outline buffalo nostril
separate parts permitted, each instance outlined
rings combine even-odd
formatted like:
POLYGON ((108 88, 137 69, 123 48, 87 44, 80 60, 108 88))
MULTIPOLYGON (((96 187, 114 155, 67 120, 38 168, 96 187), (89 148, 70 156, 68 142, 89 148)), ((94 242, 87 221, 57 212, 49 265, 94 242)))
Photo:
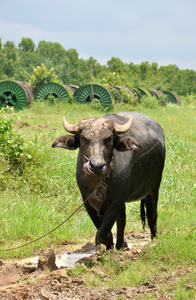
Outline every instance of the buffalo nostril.
POLYGON ((99 161, 91 161, 89 162, 90 168, 93 172, 102 172, 104 168, 105 164, 105 162, 99 161))

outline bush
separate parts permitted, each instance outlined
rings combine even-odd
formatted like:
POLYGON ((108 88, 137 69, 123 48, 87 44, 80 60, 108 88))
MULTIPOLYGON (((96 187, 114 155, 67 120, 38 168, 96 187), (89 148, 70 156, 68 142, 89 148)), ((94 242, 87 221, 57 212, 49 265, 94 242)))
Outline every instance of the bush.
POLYGON ((141 104, 147 108, 151 108, 152 109, 158 107, 160 103, 159 102, 155 96, 143 96, 141 100, 141 104))
POLYGON ((42 65, 35 68, 33 68, 34 73, 33 74, 30 78, 30 84, 34 92, 35 92, 44 84, 50 82, 57 82, 57 76, 54 71, 54 68, 50 68, 48 71, 44 64, 40 64, 42 65))
POLYGON ((195 106, 196 104, 196 95, 192 94, 190 95, 188 95, 185 97, 186 96, 182 97, 181 101, 182 99, 182 104, 185 105, 191 105, 195 106))
POLYGON ((34 153, 33 152, 33 143, 29 141, 15 130, 12 125, 15 121, 15 119, 13 115, 6 113, 8 111, 9 113, 9 110, 2 109, 1 111, 0 109, 0 154, 1 162, 6 162, 9 170, 11 169, 18 170, 20 174, 22 174, 26 164, 33 160, 34 153))
POLYGON ((125 90, 121 89, 120 93, 123 98, 123 102, 134 106, 136 104, 136 100, 135 96, 131 93, 130 92, 128 88, 123 89, 125 90))

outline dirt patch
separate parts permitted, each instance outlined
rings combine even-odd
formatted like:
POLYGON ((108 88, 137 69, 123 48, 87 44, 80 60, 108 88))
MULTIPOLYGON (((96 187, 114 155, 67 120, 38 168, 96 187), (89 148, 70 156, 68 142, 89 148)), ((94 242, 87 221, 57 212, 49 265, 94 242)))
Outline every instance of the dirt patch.
POLYGON ((27 122, 19 121, 17 121, 13 123, 13 127, 15 130, 19 130, 23 128, 24 127, 34 127, 40 129, 38 130, 46 129, 50 131, 53 131, 57 129, 55 128, 50 128, 47 124, 43 124, 33 125, 27 122))
MULTIPOLYGON (((39 258, 38 267, 30 265, 8 264, 2 262, 0 280, 1 284, 0 293, 0 299, 4 299, 8 300, 15 299, 47 299, 51 300, 70 299, 93 299, 91 300, 100 299, 116 299, 117 296, 124 296, 120 299, 127 299, 135 293, 136 289, 134 288, 126 287, 116 290, 94 287, 88 288, 84 281, 83 276, 68 275, 69 273, 66 268, 56 270, 56 267, 54 257, 54 252, 51 251, 49 255, 43 255, 39 258)), ((103 279, 107 277, 102 269, 100 261, 103 252, 111 253, 114 259, 119 259, 119 252, 116 250, 108 250, 107 252, 104 246, 98 248, 96 252, 92 256, 83 258, 76 263, 76 265, 69 269, 71 273, 78 265, 82 265, 91 276, 99 274, 103 279)), ((135 260, 139 252, 138 249, 133 249, 125 248, 121 254, 121 259, 135 260)), ((81 248, 81 251, 91 251, 95 248, 94 244, 88 243, 81 248)), ((149 288, 149 286, 144 286, 142 290, 149 288)), ((75 251, 79 252, 79 249, 75 251)))
MULTIPOLYGON (((81 258, 72 268, 57 268, 56 262, 56 257, 64 253, 62 249, 55 254, 52 250, 46 252, 39 256, 38 264, 30 264, 7 263, 0 261, 0 299, 11 300, 31 299, 42 300, 81 299, 97 300, 108 299, 142 299, 148 296, 154 299, 172 299, 172 296, 167 292, 163 295, 159 294, 160 287, 165 284, 168 285, 169 281, 175 281, 177 276, 183 275, 190 270, 180 268, 176 273, 168 277, 166 281, 157 281, 157 278, 152 276, 149 281, 144 282, 138 286, 125 286, 115 289, 107 288, 107 282, 113 275, 106 274, 103 262, 103 257, 109 256, 117 264, 120 269, 126 261, 136 261, 139 255, 143 254, 142 240, 149 240, 149 235, 144 233, 134 234, 132 233, 127 236, 127 242, 142 242, 136 244, 131 248, 126 248, 119 252, 114 249, 106 251, 105 246, 95 247, 94 243, 88 243, 71 253, 82 253, 93 252, 92 256, 81 258), (104 286, 89 285, 87 280, 83 273, 80 274, 76 272, 80 266, 91 279, 97 276, 101 277, 104 283, 104 286)), ((166 274, 168 270, 163 270, 166 274)), ((191 285, 189 288, 194 289, 191 285)))
POLYGON ((18 130, 24 127, 31 127, 32 125, 26 122, 16 122, 13 124, 13 128, 16 130, 18 130))

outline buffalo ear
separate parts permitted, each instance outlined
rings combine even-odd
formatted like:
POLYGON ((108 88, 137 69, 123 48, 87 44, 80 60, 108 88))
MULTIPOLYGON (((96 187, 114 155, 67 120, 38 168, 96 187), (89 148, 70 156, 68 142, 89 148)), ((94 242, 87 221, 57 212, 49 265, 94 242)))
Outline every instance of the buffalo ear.
POLYGON ((79 148, 79 139, 77 135, 65 135, 61 136, 55 140, 55 141, 52 145, 53 148, 58 147, 59 147, 70 150, 75 150, 78 146, 79 148))
POLYGON ((123 137, 117 136, 115 140, 114 141, 114 148, 115 146, 116 150, 121 151, 133 150, 135 149, 142 148, 142 146, 137 142, 135 138, 131 137, 126 137, 128 136, 123 137))

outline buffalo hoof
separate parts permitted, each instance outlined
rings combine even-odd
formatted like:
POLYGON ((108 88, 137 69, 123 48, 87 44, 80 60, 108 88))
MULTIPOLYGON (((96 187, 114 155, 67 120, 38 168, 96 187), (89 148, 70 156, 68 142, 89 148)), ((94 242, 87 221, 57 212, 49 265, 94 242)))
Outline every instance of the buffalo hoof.
POLYGON ((106 246, 106 250, 108 250, 114 247, 113 240, 113 236, 111 232, 107 234, 106 238, 104 235, 104 239, 101 235, 100 237, 100 234, 98 230, 95 241, 96 246, 100 245, 102 244, 106 246))

